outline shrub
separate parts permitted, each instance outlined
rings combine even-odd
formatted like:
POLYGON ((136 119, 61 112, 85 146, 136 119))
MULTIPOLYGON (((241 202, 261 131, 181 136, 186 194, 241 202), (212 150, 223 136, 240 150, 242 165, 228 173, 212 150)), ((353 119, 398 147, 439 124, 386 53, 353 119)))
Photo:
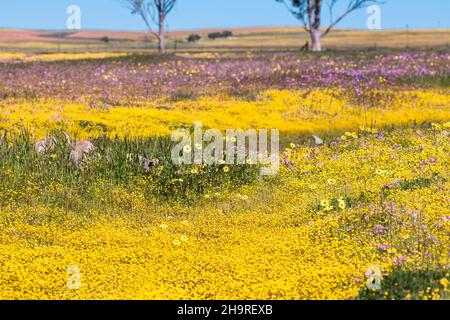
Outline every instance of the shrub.
POLYGON ((187 39, 188 42, 196 42, 200 40, 201 38, 201 36, 197 34, 190 34, 187 39))
POLYGON ((233 36, 233 33, 231 31, 225 30, 227 31, 217 32, 209 33, 208 36, 208 38, 214 40, 218 38, 227 38, 233 36))

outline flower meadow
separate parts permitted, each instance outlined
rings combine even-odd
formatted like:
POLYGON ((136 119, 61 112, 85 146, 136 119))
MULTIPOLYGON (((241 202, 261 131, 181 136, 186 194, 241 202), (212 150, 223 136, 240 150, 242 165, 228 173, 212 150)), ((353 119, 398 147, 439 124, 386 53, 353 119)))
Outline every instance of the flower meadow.
POLYGON ((449 299, 450 187, 450 155, 449 55, 447 51, 393 50, 324 53, 270 52, 179 53, 161 57, 144 54, 97 53, 93 54, 0 54, 0 299, 428 299, 449 299), (261 177, 257 164, 176 165, 171 160, 171 133, 178 128, 191 128, 199 120, 205 128, 226 129, 274 128, 280 131, 280 168, 276 175, 261 177), (75 163, 70 149, 76 141, 89 141, 96 149, 75 163), (52 136, 50 147, 36 149, 36 142, 52 136), (320 144, 311 137, 320 136, 320 144))

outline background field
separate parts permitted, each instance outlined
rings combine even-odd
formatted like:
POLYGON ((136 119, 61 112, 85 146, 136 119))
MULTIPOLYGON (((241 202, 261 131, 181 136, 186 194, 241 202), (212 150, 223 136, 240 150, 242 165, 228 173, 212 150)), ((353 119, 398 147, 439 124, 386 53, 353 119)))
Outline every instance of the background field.
MULTIPOLYGON (((122 52, 156 50, 156 42, 150 35, 150 42, 144 32, 92 31, 83 31, 70 33, 58 31, 39 31, 0 29, 0 50, 14 52, 96 52, 115 51, 122 52), (106 36, 111 40, 107 43, 100 40, 106 36)), ((270 28, 260 27, 261 28, 229 29, 234 33, 233 37, 226 39, 211 40, 207 38, 207 34, 214 31, 219 31, 223 29, 168 32, 168 51, 200 51, 237 50, 241 49, 252 50, 297 50, 308 41, 308 35, 301 27, 274 27, 270 28), (189 43, 185 41, 190 32, 201 35, 202 39, 196 43, 189 43)), ((335 30, 323 39, 323 44, 326 49, 333 49, 392 48, 448 48, 450 36, 450 30, 402 30, 380 31, 352 30, 335 30)))

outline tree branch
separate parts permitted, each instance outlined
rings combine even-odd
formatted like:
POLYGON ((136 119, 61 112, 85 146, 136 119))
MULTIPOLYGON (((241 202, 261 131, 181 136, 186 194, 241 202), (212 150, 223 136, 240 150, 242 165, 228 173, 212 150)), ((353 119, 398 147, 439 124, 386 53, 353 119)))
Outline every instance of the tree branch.
MULTIPOLYGON (((383 1, 375 0, 351 0, 348 5, 347 8, 344 13, 339 16, 335 21, 331 23, 327 29, 322 33, 321 37, 323 37, 327 35, 331 30, 333 28, 350 13, 358 9, 364 8, 365 7, 372 3, 374 4, 377 3, 383 3, 383 1)), ((336 0, 333 0, 333 2, 336 2, 336 0)), ((335 3, 332 3, 333 7, 335 3)))
POLYGON ((298 19, 302 21, 303 25, 304 28, 306 32, 310 32, 310 30, 306 21, 305 16, 305 12, 302 11, 305 11, 301 8, 297 8, 299 9, 297 11, 291 8, 286 2, 291 0, 275 0, 282 3, 284 3, 283 4, 291 14, 295 16, 298 19))
POLYGON ((307 16, 308 14, 309 28, 311 32, 313 25, 312 13, 313 15, 313 9, 312 0, 307 0, 307 16))
POLYGON ((163 20, 170 12, 174 7, 176 3, 176 0, 121 0, 126 4, 133 14, 139 15, 144 22, 147 28, 149 33, 159 39, 160 35, 155 31, 153 30, 151 22, 157 25, 159 25, 162 16, 163 20))

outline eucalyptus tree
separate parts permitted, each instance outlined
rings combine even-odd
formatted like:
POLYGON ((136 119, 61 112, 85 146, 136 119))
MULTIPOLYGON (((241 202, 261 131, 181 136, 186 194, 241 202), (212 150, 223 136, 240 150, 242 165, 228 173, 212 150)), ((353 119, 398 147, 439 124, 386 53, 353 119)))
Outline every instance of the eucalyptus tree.
POLYGON ((332 18, 336 3, 340 0, 334 0, 326 1, 325 5, 327 5, 330 13, 330 24, 325 28, 321 30, 321 20, 325 1, 321 0, 277 0, 275 1, 283 3, 294 16, 302 22, 305 29, 309 34, 311 39, 311 47, 312 51, 321 51, 322 48, 321 43, 321 38, 326 36, 337 24, 353 11, 364 8, 372 4, 382 3, 382 1, 376 0, 347 0, 347 3, 343 11, 336 18, 332 18))
POLYGON ((131 10, 131 13, 140 16, 144 22, 147 28, 148 32, 156 37, 158 41, 158 49, 160 54, 165 54, 165 22, 168 15, 172 10, 176 4, 176 0, 121 0, 126 3, 131 10), (153 25, 156 25, 157 31, 153 31, 153 25))

